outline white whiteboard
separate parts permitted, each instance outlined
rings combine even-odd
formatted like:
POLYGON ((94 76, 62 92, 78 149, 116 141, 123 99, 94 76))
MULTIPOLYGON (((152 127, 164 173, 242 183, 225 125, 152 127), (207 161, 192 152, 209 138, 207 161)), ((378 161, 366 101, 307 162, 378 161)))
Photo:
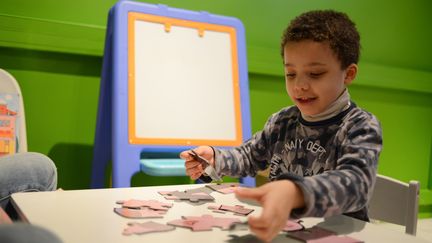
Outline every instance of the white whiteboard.
POLYGON ((134 25, 135 71, 135 96, 135 137, 140 138, 173 139, 224 140, 236 140, 236 123, 234 86, 239 84, 234 81, 230 33, 206 30, 201 38, 196 28, 192 28, 180 26, 171 26, 170 31, 166 32, 164 24, 139 20, 136 20, 134 25))

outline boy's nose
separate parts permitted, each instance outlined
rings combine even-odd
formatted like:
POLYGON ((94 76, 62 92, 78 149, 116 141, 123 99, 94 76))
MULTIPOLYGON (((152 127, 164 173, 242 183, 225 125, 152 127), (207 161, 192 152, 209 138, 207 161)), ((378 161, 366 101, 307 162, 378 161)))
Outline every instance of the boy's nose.
POLYGON ((294 84, 296 89, 301 90, 307 90, 309 86, 309 82, 305 79, 303 78, 300 78, 296 79, 296 80, 294 84))

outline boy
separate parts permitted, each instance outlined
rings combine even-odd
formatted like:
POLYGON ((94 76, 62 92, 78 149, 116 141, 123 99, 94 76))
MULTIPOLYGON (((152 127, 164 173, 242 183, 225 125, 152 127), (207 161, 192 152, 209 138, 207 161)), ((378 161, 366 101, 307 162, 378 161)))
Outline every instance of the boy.
MULTIPOLYGON (((294 19, 287 28, 282 36, 281 49, 284 64, 287 93, 295 105, 283 109, 271 116, 262 130, 258 132, 248 141, 236 148, 224 151, 204 145, 193 150, 209 160, 219 174, 237 176, 255 176, 257 171, 270 167, 269 179, 273 181, 255 189, 240 189, 235 192, 238 197, 257 200, 264 208, 259 217, 250 217, 248 221, 251 230, 262 240, 269 241, 277 235, 288 217, 323 217, 342 213, 357 218, 368 221, 367 206, 375 180, 378 160, 382 145, 382 135, 379 121, 371 114, 351 103, 347 87, 356 77, 360 45, 360 38, 354 24, 344 13, 328 10, 307 12, 294 19)), ((193 179, 197 179, 202 173, 203 167, 185 151, 179 155, 184 159, 187 173, 193 179)))

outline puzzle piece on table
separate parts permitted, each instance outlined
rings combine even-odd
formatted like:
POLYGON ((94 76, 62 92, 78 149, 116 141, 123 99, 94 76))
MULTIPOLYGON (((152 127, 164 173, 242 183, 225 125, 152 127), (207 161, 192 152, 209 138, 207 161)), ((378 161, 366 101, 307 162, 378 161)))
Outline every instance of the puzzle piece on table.
POLYGON ((223 230, 228 230, 233 223, 241 223, 240 219, 234 218, 224 218, 214 217, 210 215, 201 215, 203 216, 195 217, 197 216, 192 216, 182 217, 182 219, 169 221, 168 223, 169 225, 173 225, 181 227, 185 227, 189 228, 193 231, 205 231, 212 230, 212 227, 218 227, 222 229, 223 230))
MULTIPOLYGON (((291 232, 295 231, 304 230, 304 226, 300 223, 303 221, 299 220, 287 220, 285 227, 281 230, 287 232, 291 232)), ((243 230, 248 229, 248 221, 242 221, 244 222, 234 223, 232 224, 230 228, 230 230, 235 231, 239 230, 243 230)))
POLYGON ((171 203, 165 203, 155 200, 141 200, 132 199, 128 200, 122 200, 115 202, 120 205, 121 203, 122 207, 139 209, 140 208, 147 207, 154 210, 166 211, 174 205, 171 203))
POLYGON ((234 192, 235 188, 239 187, 239 183, 224 183, 220 184, 211 184, 205 185, 215 191, 217 191, 223 194, 227 194, 232 193, 234 192))
POLYGON ((235 222, 232 224, 230 226, 229 230, 231 231, 248 230, 249 228, 248 221, 244 221, 242 222, 235 222))
POLYGON ((363 241, 360 241, 354 238, 347 236, 330 235, 325 237, 311 240, 307 241, 307 243, 363 243, 363 241))
POLYGON ((282 231, 289 232, 301 230, 305 229, 304 228, 304 226, 300 223, 303 221, 299 220, 287 220, 286 224, 282 230, 282 231))
POLYGON ((200 187, 192 189, 188 189, 187 192, 190 193, 202 193, 211 194, 214 190, 206 186, 201 186, 203 187, 200 187))
POLYGON ((224 213, 228 211, 228 212, 232 212, 236 214, 234 215, 246 216, 255 210, 253 209, 245 208, 244 206, 238 205, 233 206, 221 205, 212 205, 207 208, 215 210, 212 212, 224 213))
POLYGON ((141 234, 155 232, 163 232, 173 230, 175 229, 175 227, 168 225, 158 223, 151 221, 147 221, 149 222, 141 223, 136 223, 134 222, 128 223, 128 227, 123 230, 123 235, 141 234))
POLYGON ((324 229, 320 227, 315 226, 304 230, 296 231, 289 232, 288 235, 289 237, 300 240, 304 242, 308 242, 326 237, 334 235, 336 235, 336 233, 332 231, 324 229))
POLYGON ((125 208, 114 208, 114 212, 120 215, 121 216, 128 218, 162 218, 166 212, 166 211, 157 210, 153 210, 148 208, 137 209, 125 208))
POLYGON ((201 192, 197 192, 183 191, 185 192, 177 191, 159 191, 158 193, 164 196, 166 198, 164 199, 173 200, 187 200, 194 203, 204 203, 207 201, 214 201, 215 199, 210 195, 206 193, 201 192))

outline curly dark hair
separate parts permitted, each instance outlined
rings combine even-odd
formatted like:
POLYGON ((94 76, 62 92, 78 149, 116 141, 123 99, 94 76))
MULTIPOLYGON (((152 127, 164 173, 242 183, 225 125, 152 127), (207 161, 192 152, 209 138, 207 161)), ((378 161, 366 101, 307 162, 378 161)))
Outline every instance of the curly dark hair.
POLYGON ((355 23, 344 13, 331 10, 316 10, 304 13, 293 19, 283 33, 281 44, 281 55, 284 56, 284 48, 287 43, 292 42, 298 42, 304 40, 312 40, 318 42, 328 42, 331 48, 334 52, 341 63, 342 70, 344 69, 353 63, 357 64, 360 56, 360 36, 355 26, 355 23))

